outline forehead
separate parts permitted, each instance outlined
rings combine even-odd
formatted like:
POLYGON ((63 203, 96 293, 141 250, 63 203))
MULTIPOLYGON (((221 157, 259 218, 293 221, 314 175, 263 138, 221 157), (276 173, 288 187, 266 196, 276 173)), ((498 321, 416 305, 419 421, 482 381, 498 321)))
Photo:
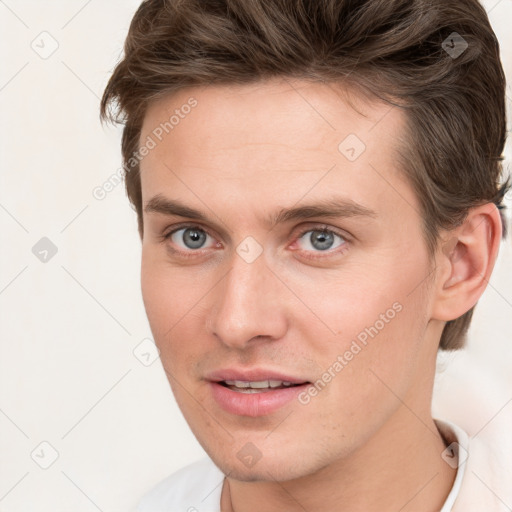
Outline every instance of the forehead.
MULTIPOLYGON (((393 143, 403 123, 403 114, 400 109, 380 101, 371 101, 354 89, 342 85, 286 79, 273 79, 266 81, 243 85, 229 85, 186 88, 151 103, 146 113, 141 134, 141 141, 159 127, 163 130, 162 137, 167 139, 170 134, 177 144, 191 135, 187 125, 193 124, 194 136, 202 138, 201 149, 205 151, 228 149, 232 151, 240 145, 246 146, 260 143, 277 148, 280 144, 289 145, 291 149, 300 149, 296 143, 301 142, 301 148, 317 148, 323 142, 340 142, 350 129, 366 143, 374 143, 379 140, 384 144, 393 143), (219 141, 223 138, 224 142, 219 147, 219 141)), ((186 152, 191 148, 189 144, 179 148, 186 152)), ((197 151, 191 150, 186 156, 194 156, 197 151)))
POLYGON ((296 203, 305 194, 310 199, 335 190, 360 203, 374 203, 369 207, 384 206, 384 200, 397 202, 397 187, 406 188, 398 193, 410 196, 404 200, 410 204, 415 199, 397 169, 396 148, 404 133, 404 113, 399 109, 383 102, 369 101, 353 89, 298 80, 278 79, 246 85, 214 86, 184 89, 152 103, 146 113, 140 139, 141 146, 151 139, 156 143, 140 163, 144 201, 156 193, 173 197, 186 195, 196 206, 201 195, 213 201, 219 196, 263 207, 271 197, 284 203, 296 203))

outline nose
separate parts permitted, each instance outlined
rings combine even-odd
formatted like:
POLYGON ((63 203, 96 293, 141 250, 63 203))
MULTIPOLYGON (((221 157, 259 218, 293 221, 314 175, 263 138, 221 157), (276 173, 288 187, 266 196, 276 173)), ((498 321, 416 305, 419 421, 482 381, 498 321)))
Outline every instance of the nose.
POLYGON ((215 288, 211 296, 212 304, 208 324, 212 334, 218 338, 224 344, 235 349, 243 349, 256 339, 274 340, 282 337, 287 330, 286 298, 283 294, 282 284, 271 271, 267 268, 263 254, 257 259, 249 264, 235 253, 232 258, 231 269, 215 288))

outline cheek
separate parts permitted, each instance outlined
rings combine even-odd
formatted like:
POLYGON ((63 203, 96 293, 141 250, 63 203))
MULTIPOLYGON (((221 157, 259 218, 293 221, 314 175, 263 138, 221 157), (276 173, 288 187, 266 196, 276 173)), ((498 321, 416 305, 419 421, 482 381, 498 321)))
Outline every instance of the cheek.
POLYGON ((179 325, 179 320, 184 314, 184 306, 186 302, 186 296, 190 288, 180 285, 178 276, 168 267, 162 259, 157 257, 148 249, 143 248, 141 271, 141 286, 142 296, 146 313, 155 342, 160 351, 161 358, 164 363, 169 359, 168 355, 171 349, 175 331, 179 325))
POLYGON ((290 313, 295 320, 295 325, 301 325, 303 331, 310 333, 305 337, 310 337, 313 328, 317 333, 322 332, 322 337, 332 338, 332 345, 342 349, 347 340, 359 339, 363 342, 373 334, 389 331, 389 326, 397 321, 403 313, 404 305, 411 300, 407 295, 410 290, 405 283, 394 277, 390 269, 386 272, 382 267, 373 276, 367 264, 358 269, 353 267, 340 270, 336 273, 332 272, 318 273, 304 278, 304 274, 288 275, 286 280, 289 287, 300 300, 296 303, 296 309, 290 313))
MULTIPOLYGON (((306 404, 304 421, 314 418, 316 423, 333 432, 341 432, 350 439, 349 445, 362 442, 378 429, 380 425, 400 407, 401 401, 396 397, 406 397, 418 374, 422 371, 420 346, 423 333, 423 322, 418 316, 419 305, 409 298, 389 305, 385 300, 383 306, 368 303, 368 309, 352 310, 352 314, 347 314, 337 336, 330 336, 328 344, 324 338, 322 343, 310 343, 309 356, 319 362, 323 372, 315 383, 318 393, 313 397, 303 397, 306 404), (375 313, 384 314, 388 324, 375 313)), ((313 332, 309 331, 308 335, 314 341, 313 332)))
POLYGON ((172 315, 173 307, 172 293, 168 293, 173 289, 169 288, 164 275, 160 270, 160 265, 151 256, 147 250, 143 249, 141 271, 141 286, 142 296, 147 316, 154 336, 157 343, 165 329, 169 329, 172 324, 168 314, 172 315))
POLYGON ((164 256, 160 255, 158 250, 154 250, 150 247, 143 247, 141 267, 141 288, 144 304, 148 318, 155 335, 161 335, 171 329, 186 312, 191 309, 194 299, 200 294, 198 280, 191 277, 188 272, 175 268, 168 264, 164 256))
POLYGON ((319 361, 324 371, 335 373, 337 383, 332 389, 349 390, 360 396, 375 393, 384 386, 378 383, 377 375, 390 385, 403 389, 417 365, 426 326, 428 322, 428 296, 420 284, 427 272, 422 253, 406 260, 397 258, 382 261, 377 272, 372 272, 372 265, 365 265, 365 272, 354 268, 340 276, 334 276, 320 286, 304 286, 301 291, 302 295, 310 298, 309 307, 321 321, 311 322, 311 315, 298 321, 302 328, 302 338, 311 340, 309 345, 315 360, 319 361), (318 332, 323 332, 322 341, 318 343, 318 332))
POLYGON ((195 354, 193 350, 199 350, 204 344, 193 343, 193 340, 204 339, 204 299, 210 287, 206 283, 205 279, 199 277, 197 272, 171 267, 165 259, 149 250, 143 248, 141 271, 141 290, 146 313, 155 342, 160 351, 162 361, 166 369, 173 372, 181 372, 195 362, 201 354, 195 354))

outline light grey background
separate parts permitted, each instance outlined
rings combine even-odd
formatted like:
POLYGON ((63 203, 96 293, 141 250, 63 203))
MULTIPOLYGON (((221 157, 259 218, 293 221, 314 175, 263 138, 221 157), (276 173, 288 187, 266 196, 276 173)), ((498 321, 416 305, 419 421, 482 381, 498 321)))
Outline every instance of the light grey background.
MULTIPOLYGON (((131 511, 143 493, 170 472, 204 455, 176 406, 160 363, 155 355, 139 289, 140 248, 135 216, 126 199, 123 183, 112 188, 101 201, 92 192, 111 180, 120 166, 120 128, 101 128, 98 117, 99 99, 117 59, 138 0, 53 0, 0 0, 0 170, 0 230, 1 236, 0 289, 0 512, 56 512, 131 511)), ((434 415, 457 422, 471 434, 496 438, 512 426, 512 319, 512 242, 503 242, 495 273, 477 308, 468 350, 441 357, 435 393, 434 415)), ((510 81, 512 74, 512 0, 495 0, 483 2, 502 45, 502 57, 510 81)), ((508 106, 512 109, 512 88, 508 88, 508 106)), ((511 148, 509 140, 506 165, 510 165, 511 148)), ((503 449, 512 450, 509 442, 503 449)))

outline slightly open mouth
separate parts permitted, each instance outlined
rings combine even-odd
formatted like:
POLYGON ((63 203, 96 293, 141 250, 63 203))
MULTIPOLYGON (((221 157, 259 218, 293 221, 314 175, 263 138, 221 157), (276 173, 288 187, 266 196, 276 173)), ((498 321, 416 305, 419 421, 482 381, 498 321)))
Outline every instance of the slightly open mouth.
POLYGON ((281 389, 286 389, 303 385, 308 383, 294 383, 283 381, 276 381, 272 380, 255 382, 241 381, 234 381, 228 380, 219 382, 217 383, 233 391, 244 393, 261 393, 273 391, 281 389))

